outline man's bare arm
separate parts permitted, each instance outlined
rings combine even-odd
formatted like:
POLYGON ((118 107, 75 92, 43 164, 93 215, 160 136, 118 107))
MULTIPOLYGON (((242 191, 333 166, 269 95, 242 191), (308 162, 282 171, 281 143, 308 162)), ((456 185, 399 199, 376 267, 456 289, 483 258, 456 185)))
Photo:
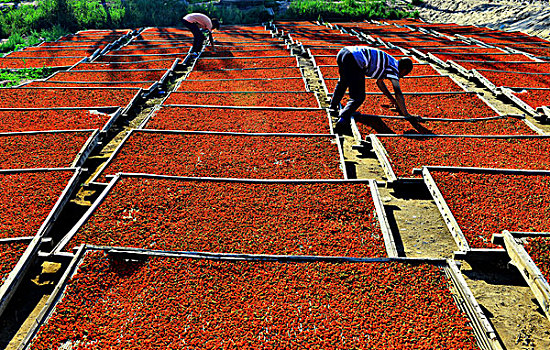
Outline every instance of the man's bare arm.
POLYGON ((376 82, 377 86, 390 101, 393 105, 398 106, 396 101, 390 92, 382 79, 378 79, 376 82))
POLYGON ((395 95, 396 104, 399 111, 402 115, 406 117, 410 117, 411 116, 408 112, 406 106, 403 94, 400 87, 399 80, 395 79, 389 79, 392 83, 394 89, 395 95))
POLYGON ((215 49, 214 40, 213 38, 212 33, 210 30, 208 33, 209 37, 209 40, 211 44, 211 47, 214 51, 215 49))

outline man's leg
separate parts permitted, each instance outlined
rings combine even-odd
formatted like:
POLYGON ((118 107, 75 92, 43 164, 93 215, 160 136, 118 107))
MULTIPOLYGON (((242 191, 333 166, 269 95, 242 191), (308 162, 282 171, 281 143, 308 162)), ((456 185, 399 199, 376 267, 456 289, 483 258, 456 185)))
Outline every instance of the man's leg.
POLYGON ((197 24, 195 23, 188 22, 187 20, 182 20, 183 25, 189 29, 192 33, 194 38, 193 45, 191 52, 200 52, 202 49, 203 43, 205 39, 204 35, 203 34, 197 24))
POLYGON ((349 123, 351 116, 361 105, 365 99, 365 76, 363 71, 359 66, 353 57, 353 54, 349 53, 343 57, 343 66, 345 70, 344 74, 347 78, 347 83, 349 86, 349 99, 345 107, 339 113, 340 121, 349 123))
POLYGON ((346 72, 343 61, 343 57, 346 51, 341 49, 337 56, 337 61, 339 72, 339 78, 332 96, 330 104, 330 109, 334 110, 336 111, 349 85, 347 81, 347 77, 346 72))

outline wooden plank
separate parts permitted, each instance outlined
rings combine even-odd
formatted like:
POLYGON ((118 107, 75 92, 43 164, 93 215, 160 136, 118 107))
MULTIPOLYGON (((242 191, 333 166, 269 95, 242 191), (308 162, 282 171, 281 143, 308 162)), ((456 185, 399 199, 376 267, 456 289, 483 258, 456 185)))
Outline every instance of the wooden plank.
POLYGON ((470 247, 465 237, 452 212, 448 206, 442 194, 430 173, 429 168, 423 166, 422 173, 424 181, 433 198, 435 203, 439 210, 444 220, 446 225, 458 246, 460 250, 466 252, 470 250, 470 247))
POLYGON ((453 60, 452 60, 447 61, 447 62, 451 70, 453 69, 457 71, 460 74, 466 77, 469 77, 470 75, 470 71, 466 69, 458 63, 453 60))
POLYGON ((543 106, 538 108, 537 110, 541 112, 541 114, 545 115, 547 117, 545 118, 550 118, 550 102, 549 100, 548 103, 549 106, 543 106))
POLYGON ((391 227, 387 218, 386 212, 383 205, 378 189, 378 187, 375 181, 371 180, 370 183, 371 192, 373 200, 375 207, 375 212, 378 219, 383 236, 386 250, 388 257, 392 258, 394 257, 398 257, 398 254, 393 233, 392 232, 391 227))
POLYGON ((523 245, 508 231, 503 231, 504 244, 512 262, 517 268, 531 289, 547 318, 550 319, 550 285, 544 276, 526 251, 523 245))
MULTIPOLYGON (((355 144, 351 146, 353 147, 361 147, 362 143, 361 134, 358 127, 354 117, 352 116, 350 120, 350 122, 352 133, 354 140, 355 144)), ((332 122, 331 124, 331 130, 332 128, 332 122)))
POLYGON ((99 141, 100 131, 99 129, 95 129, 86 142, 79 151, 73 162, 70 167, 81 167, 87 159, 90 154, 97 145, 99 141))
POLYGON ((390 161, 386 150, 382 144, 377 136, 373 134, 368 135, 371 142, 372 147, 386 176, 389 183, 394 182, 398 179, 394 171, 390 161))
POLYGON ((433 55, 432 53, 428 53, 428 58, 437 64, 443 67, 445 67, 447 68, 451 66, 446 62, 433 55))
POLYGON ((336 143, 339 155, 339 159, 340 167, 342 171, 344 179, 348 179, 347 169, 346 169, 344 153, 342 146, 344 140, 343 137, 335 135, 335 140, 331 141, 336 143))
POLYGON ((510 89, 506 88, 499 88, 498 93, 502 94, 512 101, 516 106, 532 116, 537 117, 539 116, 538 112, 532 107, 523 101, 515 95, 513 93, 510 89))
POLYGON ((472 69, 471 72, 471 76, 476 79, 483 85, 488 89, 494 93, 495 93, 497 86, 495 85, 490 81, 481 73, 476 69, 472 69))
POLYGON ((502 350, 503 348, 497 337, 496 332, 473 295, 456 264, 453 260, 449 260, 446 272, 447 276, 451 279, 453 286, 457 293, 456 295, 459 307, 465 312, 472 321, 475 336, 478 343, 482 349, 493 350, 502 350))

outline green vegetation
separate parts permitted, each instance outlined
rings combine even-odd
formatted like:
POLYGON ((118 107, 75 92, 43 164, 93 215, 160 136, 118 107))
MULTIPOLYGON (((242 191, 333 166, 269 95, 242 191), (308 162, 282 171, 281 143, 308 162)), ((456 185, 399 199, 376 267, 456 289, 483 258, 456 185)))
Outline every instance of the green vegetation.
POLYGON ((57 25, 48 30, 43 29, 39 32, 35 30, 31 31, 30 35, 23 36, 17 32, 9 36, 8 40, 1 44, 0 45, 0 52, 7 52, 20 49, 29 46, 35 45, 43 41, 55 41, 60 37, 69 33, 67 30, 58 25, 57 25))
POLYGON ((38 43, 43 40, 56 40, 62 35, 84 29, 131 28, 146 26, 163 26, 178 25, 186 10, 179 0, 38 0, 33 3, 16 6, 4 6, 0 12, 0 38, 5 38, 9 40, 0 46, 0 50, 4 52, 38 43))
POLYGON ((260 23, 268 21, 274 18, 270 14, 267 6, 272 5, 273 7, 273 2, 269 3, 267 1, 262 4, 258 4, 252 8, 246 9, 241 9, 233 5, 218 6, 211 2, 204 4, 192 4, 187 7, 187 13, 196 12, 206 13, 213 17, 219 18, 223 24, 241 24, 260 23))
POLYGON ((341 1, 325 0, 294 0, 288 10, 278 9, 275 0, 265 0, 261 3, 253 2, 254 6, 242 5, 221 5, 212 1, 190 0, 187 5, 180 0, 38 0, 28 4, 2 5, 0 12, 0 38, 8 38, 7 42, 0 45, 0 50, 4 52, 35 44, 43 40, 55 40, 60 36, 83 29, 132 28, 147 26, 178 26, 185 13, 194 12, 202 12, 221 19, 223 24, 256 23, 277 19, 313 20, 321 19, 328 20, 353 20, 375 18, 396 18, 411 17, 416 14, 392 8, 388 3, 395 0, 345 0, 341 1))
POLYGON ((17 85, 23 81, 28 80, 39 79, 44 78, 52 74, 52 69, 48 68, 26 68, 12 71, 4 69, 0 70, 0 86, 7 87, 17 85))
POLYGON ((176 25, 186 12, 185 6, 178 0, 47 0, 38 0, 31 4, 8 7, 4 7, 0 16, 0 37, 5 38, 13 34, 28 35, 33 31, 49 30, 55 26, 59 26, 71 32, 83 29, 97 28, 101 29, 110 28, 129 28, 154 25, 159 26, 176 25))
POLYGON ((381 18, 394 19, 419 16, 417 12, 409 12, 396 9, 389 6, 386 1, 380 0, 369 0, 365 1, 345 0, 338 2, 327 0, 296 0, 291 3, 289 8, 284 18, 292 19, 315 20, 319 19, 328 20, 355 20, 381 18))

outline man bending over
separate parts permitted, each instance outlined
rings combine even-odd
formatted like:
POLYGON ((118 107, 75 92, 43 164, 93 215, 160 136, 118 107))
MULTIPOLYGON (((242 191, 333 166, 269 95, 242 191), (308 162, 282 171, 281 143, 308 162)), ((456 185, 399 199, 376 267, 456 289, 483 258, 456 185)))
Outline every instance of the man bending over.
POLYGON ((413 118, 418 119, 418 117, 410 114, 407 110, 404 98, 398 80, 411 72, 413 67, 412 59, 406 58, 398 60, 383 51, 373 48, 365 46, 348 46, 341 49, 337 56, 337 62, 340 76, 334 91, 330 105, 331 111, 336 111, 347 89, 349 88, 349 99, 345 107, 338 114, 339 118, 335 126, 335 132, 341 133, 349 127, 351 116, 360 106, 365 101, 365 77, 375 79, 378 87, 396 108, 400 114, 408 118, 413 118), (393 86, 395 98, 390 92, 384 82, 384 79, 389 79, 393 86))

